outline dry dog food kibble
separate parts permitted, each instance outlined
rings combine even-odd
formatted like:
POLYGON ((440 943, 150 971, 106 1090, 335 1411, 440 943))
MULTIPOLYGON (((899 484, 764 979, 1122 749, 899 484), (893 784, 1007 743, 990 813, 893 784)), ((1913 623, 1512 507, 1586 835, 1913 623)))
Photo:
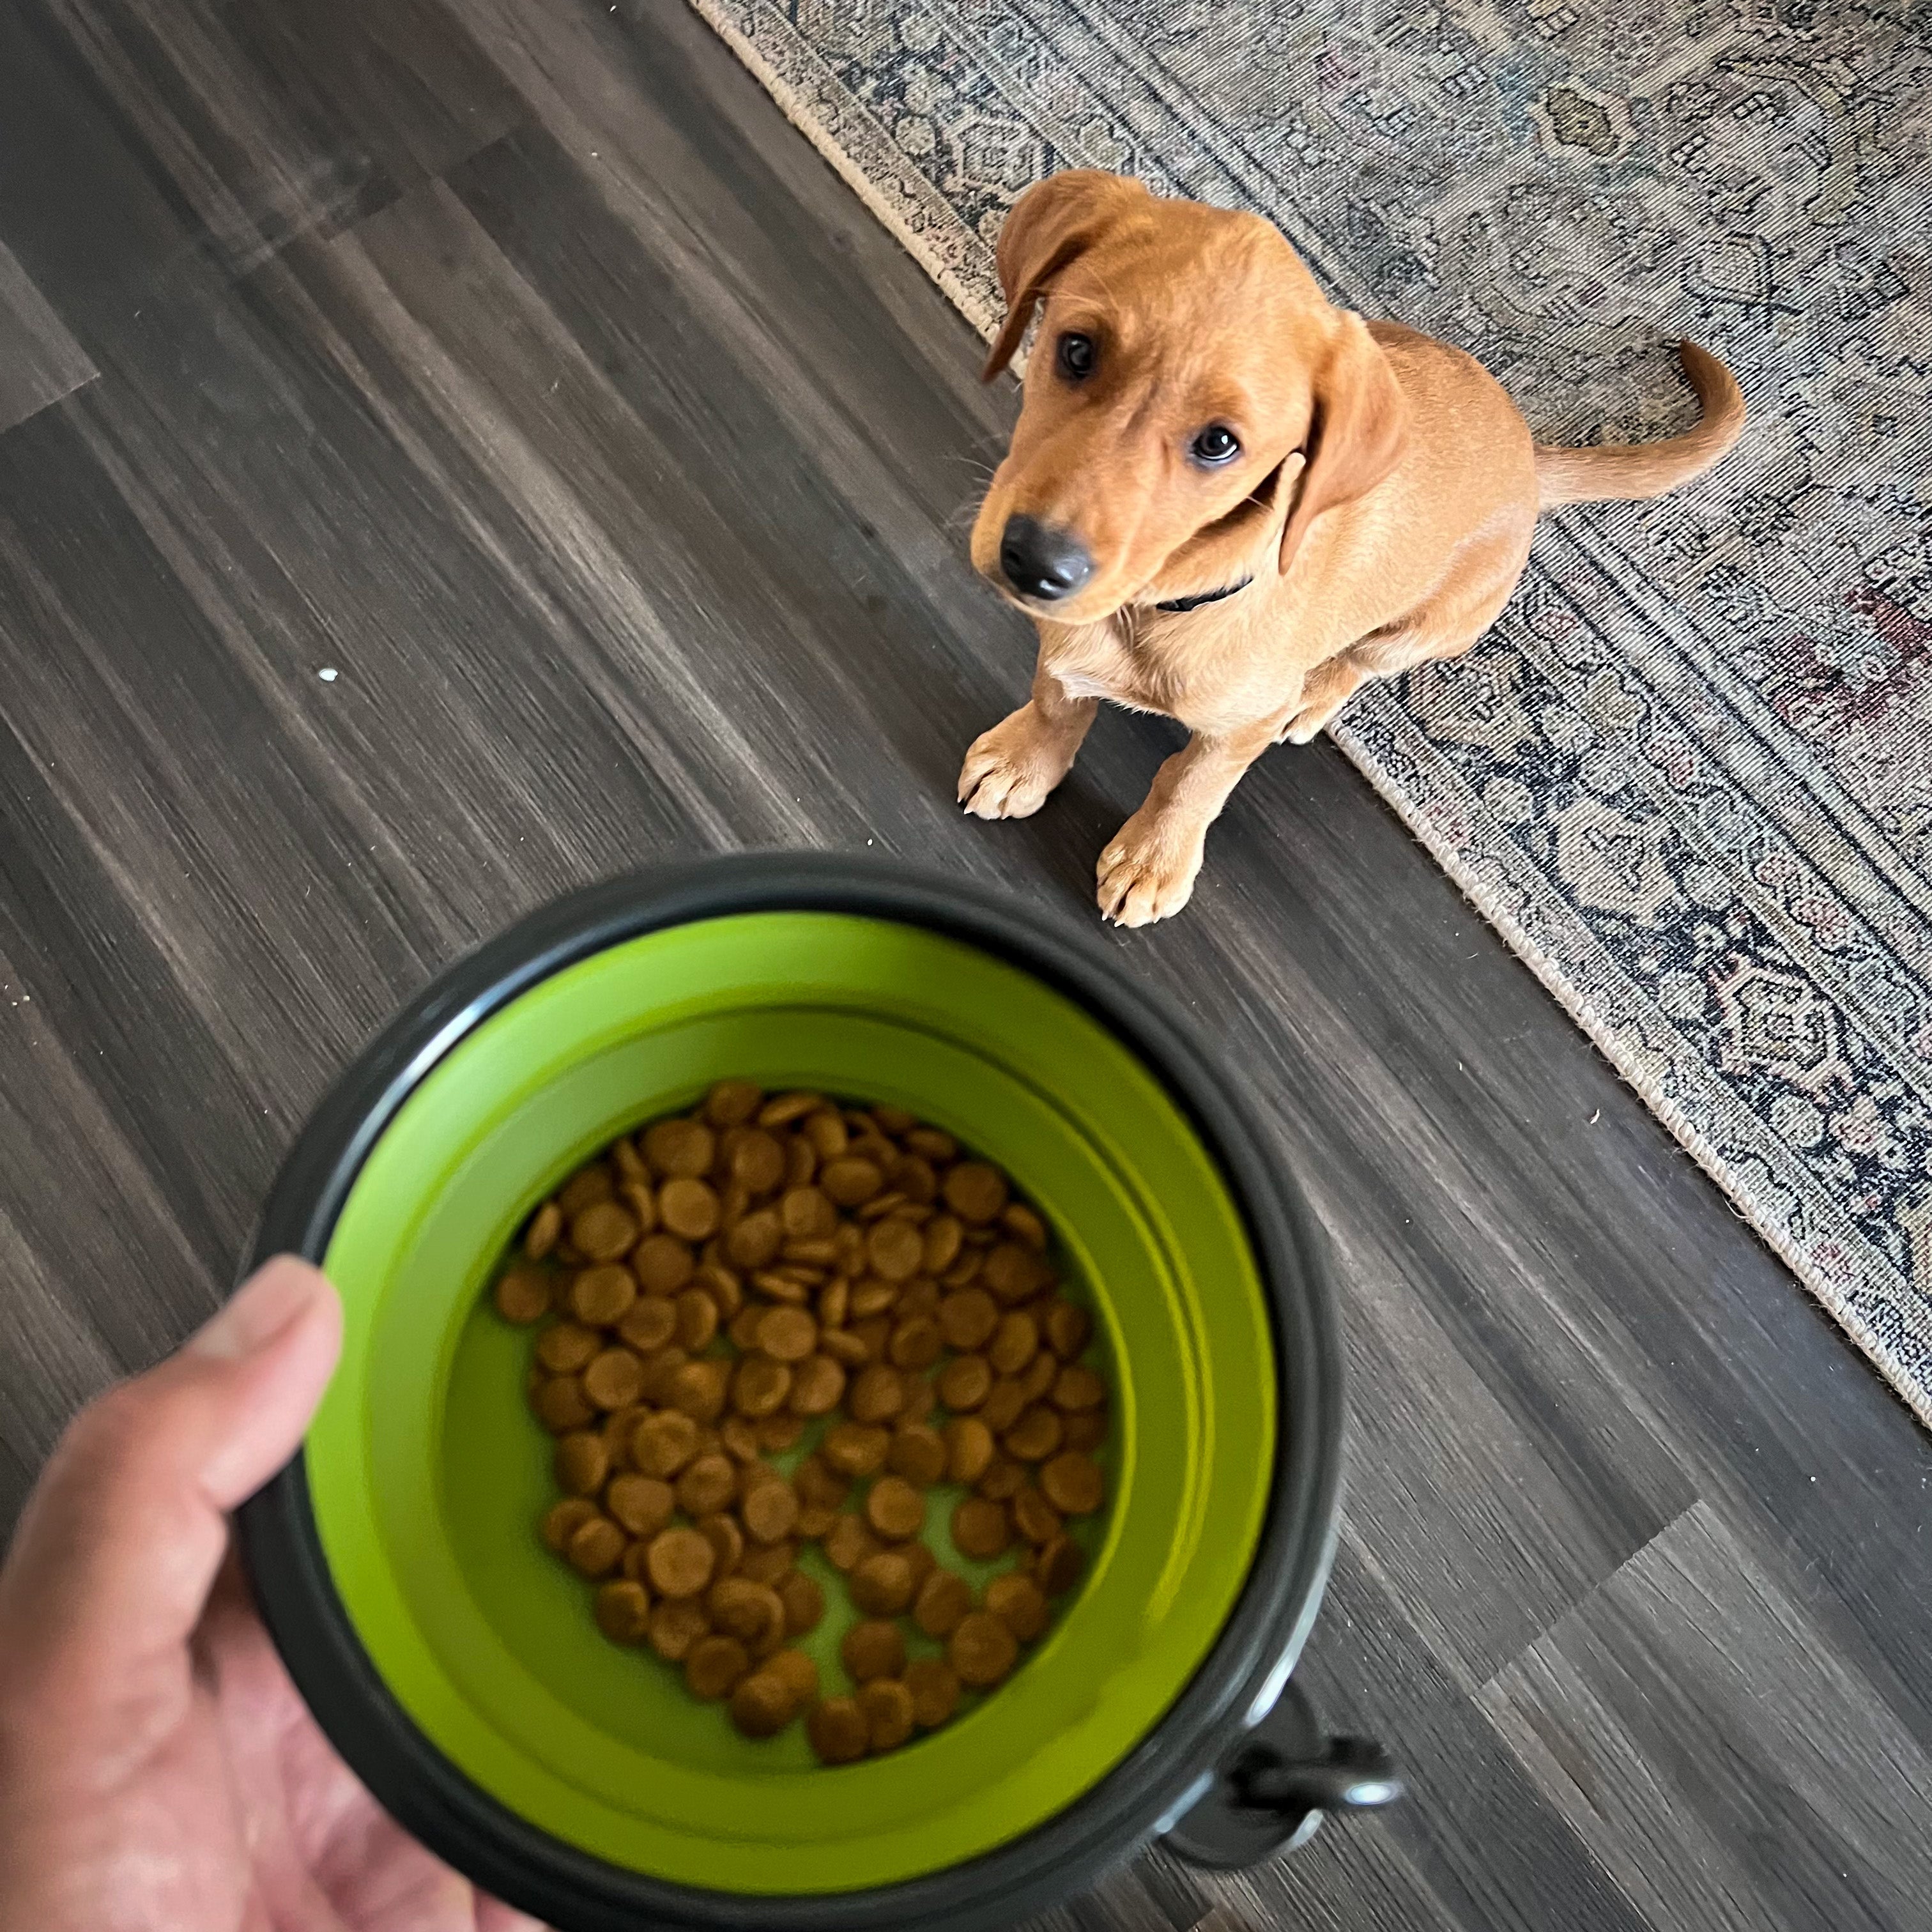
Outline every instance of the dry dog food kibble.
POLYGON ((611 1642, 652 1652, 749 1739, 774 1738, 802 1717, 809 1748, 828 1766, 897 1748, 1004 1682, 1083 1574, 1081 1523, 1105 1508, 1108 1388, 1088 1361, 1092 1318, 1058 1288, 1049 1228, 999 1170, 904 1112, 724 1081, 693 1110, 615 1140, 535 1210, 490 1292, 497 1314, 534 1336, 528 1402, 549 1433, 557 1500, 538 1526, 543 1544, 592 1586, 592 1617, 611 1642), (843 1612, 826 1628, 828 1580, 843 1612))

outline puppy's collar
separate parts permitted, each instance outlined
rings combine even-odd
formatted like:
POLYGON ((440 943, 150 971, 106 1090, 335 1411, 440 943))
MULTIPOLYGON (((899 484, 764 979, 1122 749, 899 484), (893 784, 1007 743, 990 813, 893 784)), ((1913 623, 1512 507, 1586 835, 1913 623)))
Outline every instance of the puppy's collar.
POLYGON ((1248 587, 1253 580, 1252 576, 1226 587, 1174 599, 1156 602, 1154 608, 1162 611, 1184 613, 1228 598, 1248 587))

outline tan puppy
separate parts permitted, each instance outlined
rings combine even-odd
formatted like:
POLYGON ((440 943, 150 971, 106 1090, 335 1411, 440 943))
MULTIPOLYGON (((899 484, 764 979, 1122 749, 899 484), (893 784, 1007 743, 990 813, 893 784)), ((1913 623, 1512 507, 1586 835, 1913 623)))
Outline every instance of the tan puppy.
POLYGON ((987 819, 1034 813, 1070 768, 1101 699, 1173 716, 1193 734, 1098 862, 1102 913, 1133 926, 1177 912, 1190 898, 1209 827, 1249 764, 1269 744, 1312 740, 1364 680, 1466 651, 1499 614, 1523 570, 1538 512, 1554 503, 1654 496, 1714 464, 1742 430, 1744 404, 1730 372, 1693 344, 1679 350, 1703 414, 1690 433, 1658 444, 1568 449, 1538 446, 1509 397, 1468 355, 1395 323, 1370 323, 1330 304, 1279 231, 1259 217, 1153 196, 1136 182, 1084 170, 1054 176, 1021 200, 1000 233, 997 261, 1009 310, 985 371, 989 380, 1011 361, 1038 303, 1046 304, 1010 452, 994 477, 972 533, 974 566, 1036 623, 1041 642, 1030 702, 976 740, 966 755, 958 794, 969 811, 987 819))

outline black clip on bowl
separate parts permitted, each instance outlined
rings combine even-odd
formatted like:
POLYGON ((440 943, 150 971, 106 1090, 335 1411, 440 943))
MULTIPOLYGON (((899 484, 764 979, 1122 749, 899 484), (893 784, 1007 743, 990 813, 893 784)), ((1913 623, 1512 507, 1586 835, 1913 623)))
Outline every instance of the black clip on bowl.
POLYGON ((1390 1756, 1379 1744, 1364 1739, 1327 1737, 1304 1694, 1291 1682, 1273 1709, 1216 1766, 1211 1786, 1165 1835, 1163 1845, 1192 1864, 1227 1870, 1253 1865, 1306 1843, 1329 1812, 1380 1808, 1401 1797, 1404 1786, 1390 1756))

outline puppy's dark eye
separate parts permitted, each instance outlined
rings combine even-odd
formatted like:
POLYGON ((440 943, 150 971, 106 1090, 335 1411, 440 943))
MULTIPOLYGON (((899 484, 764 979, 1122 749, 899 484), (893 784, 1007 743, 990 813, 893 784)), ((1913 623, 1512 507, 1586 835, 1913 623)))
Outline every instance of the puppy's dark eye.
POLYGON ((1059 337, 1057 350, 1057 362, 1060 373, 1072 381, 1083 380, 1093 372, 1096 360, 1096 346, 1091 338, 1076 332, 1066 332, 1059 337))
POLYGON ((1197 435, 1190 446, 1190 454, 1196 462, 1210 466, 1222 466, 1240 452, 1240 443, 1233 433, 1223 424, 1210 424, 1197 435))

